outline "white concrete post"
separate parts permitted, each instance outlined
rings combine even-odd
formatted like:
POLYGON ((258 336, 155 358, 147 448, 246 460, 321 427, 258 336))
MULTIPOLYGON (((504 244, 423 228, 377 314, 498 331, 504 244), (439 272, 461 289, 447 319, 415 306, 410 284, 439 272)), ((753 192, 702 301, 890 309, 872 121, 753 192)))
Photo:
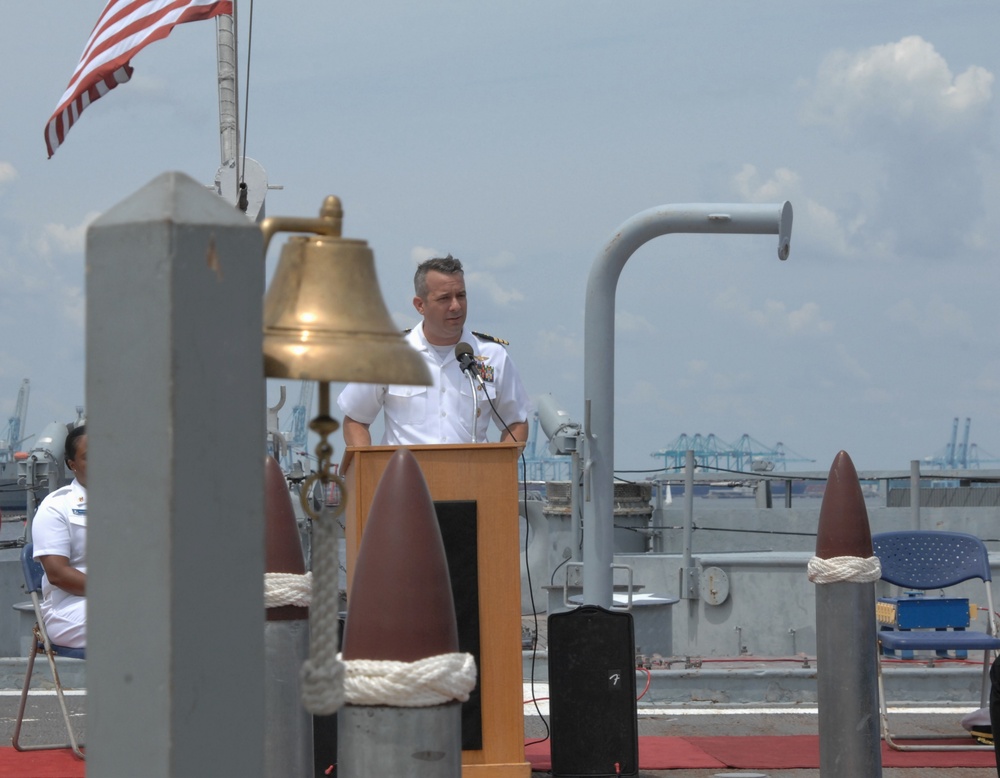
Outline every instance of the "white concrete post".
POLYGON ((87 235, 88 577, 87 773, 91 778, 137 776, 148 778, 261 778, 264 764, 264 522, 263 473, 266 410, 262 361, 262 306, 264 275, 261 232, 244 215, 185 174, 165 173, 103 215, 90 228, 87 235))

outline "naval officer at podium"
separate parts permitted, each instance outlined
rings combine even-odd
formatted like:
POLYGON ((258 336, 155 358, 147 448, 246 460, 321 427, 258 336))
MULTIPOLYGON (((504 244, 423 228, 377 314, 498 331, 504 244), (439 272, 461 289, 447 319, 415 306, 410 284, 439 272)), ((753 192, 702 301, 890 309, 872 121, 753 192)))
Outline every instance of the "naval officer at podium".
POLYGON ((338 404, 345 417, 343 427, 345 443, 349 446, 371 446, 370 424, 384 410, 384 432, 381 445, 447 444, 485 442, 491 418, 500 432, 500 440, 527 441, 529 398, 515 366, 505 350, 506 341, 466 329, 467 300, 462 263, 449 255, 422 262, 415 272, 413 305, 423 318, 422 323, 407 333, 406 339, 425 359, 433 379, 433 386, 405 386, 351 383, 339 395, 338 404))

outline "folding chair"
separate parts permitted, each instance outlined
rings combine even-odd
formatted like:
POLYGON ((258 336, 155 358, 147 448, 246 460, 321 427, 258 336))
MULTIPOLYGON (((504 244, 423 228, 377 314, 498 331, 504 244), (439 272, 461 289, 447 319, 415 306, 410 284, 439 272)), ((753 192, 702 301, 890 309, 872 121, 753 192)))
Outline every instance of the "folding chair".
POLYGON ((888 745, 897 750, 993 750, 993 745, 946 745, 942 744, 904 745, 896 741, 947 739, 951 735, 901 735, 891 734, 882 671, 883 654, 891 655, 898 651, 906 659, 913 657, 913 651, 934 651, 937 658, 963 658, 971 651, 983 651, 982 680, 980 706, 988 705, 990 656, 1000 648, 990 583, 991 574, 987 549, 979 538, 963 533, 936 531, 899 531, 876 534, 872 538, 875 555, 881 560, 881 579, 914 593, 899 598, 881 598, 877 604, 879 623, 878 680, 882 736, 888 745), (966 599, 923 596, 925 590, 940 590, 972 579, 980 579, 984 582, 986 602, 986 632, 969 630, 971 607, 966 599))
POLYGON ((41 614, 40 601, 43 571, 42 565, 33 558, 33 543, 28 543, 21 550, 21 562, 26 588, 31 598, 36 618, 33 633, 32 647, 28 659, 24 684, 11 744, 17 751, 26 751, 70 748, 79 759, 86 759, 80 747, 84 744, 78 742, 72 726, 55 660, 56 656, 81 659, 85 658, 85 649, 59 646, 51 643, 47 634, 41 614), (56 695, 59 702, 69 738, 68 743, 24 745, 19 742, 36 657, 39 652, 46 654, 54 681, 56 695))

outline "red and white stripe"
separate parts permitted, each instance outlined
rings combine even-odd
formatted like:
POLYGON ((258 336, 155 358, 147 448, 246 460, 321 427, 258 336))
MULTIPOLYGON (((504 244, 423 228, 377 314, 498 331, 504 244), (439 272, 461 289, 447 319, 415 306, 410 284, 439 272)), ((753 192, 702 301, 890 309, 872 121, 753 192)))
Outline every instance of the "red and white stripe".
POLYGON ((112 89, 130 79, 133 71, 130 59, 149 43, 167 37, 176 24, 207 19, 222 14, 232 14, 232 0, 109 0, 87 43, 78 65, 54 113, 46 125, 45 137, 50 159, 85 108, 112 89))

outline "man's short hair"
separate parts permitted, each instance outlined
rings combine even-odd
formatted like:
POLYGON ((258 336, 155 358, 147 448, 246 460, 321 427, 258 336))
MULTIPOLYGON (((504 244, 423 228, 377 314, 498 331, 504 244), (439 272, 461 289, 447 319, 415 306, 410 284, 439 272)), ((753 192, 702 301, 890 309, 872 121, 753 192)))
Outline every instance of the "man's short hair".
POLYGON ((416 296, 422 299, 426 298, 428 291, 426 279, 427 273, 433 271, 449 275, 464 274, 462 263, 457 259, 448 254, 446 257, 429 259, 419 264, 414 277, 414 287, 416 296))

